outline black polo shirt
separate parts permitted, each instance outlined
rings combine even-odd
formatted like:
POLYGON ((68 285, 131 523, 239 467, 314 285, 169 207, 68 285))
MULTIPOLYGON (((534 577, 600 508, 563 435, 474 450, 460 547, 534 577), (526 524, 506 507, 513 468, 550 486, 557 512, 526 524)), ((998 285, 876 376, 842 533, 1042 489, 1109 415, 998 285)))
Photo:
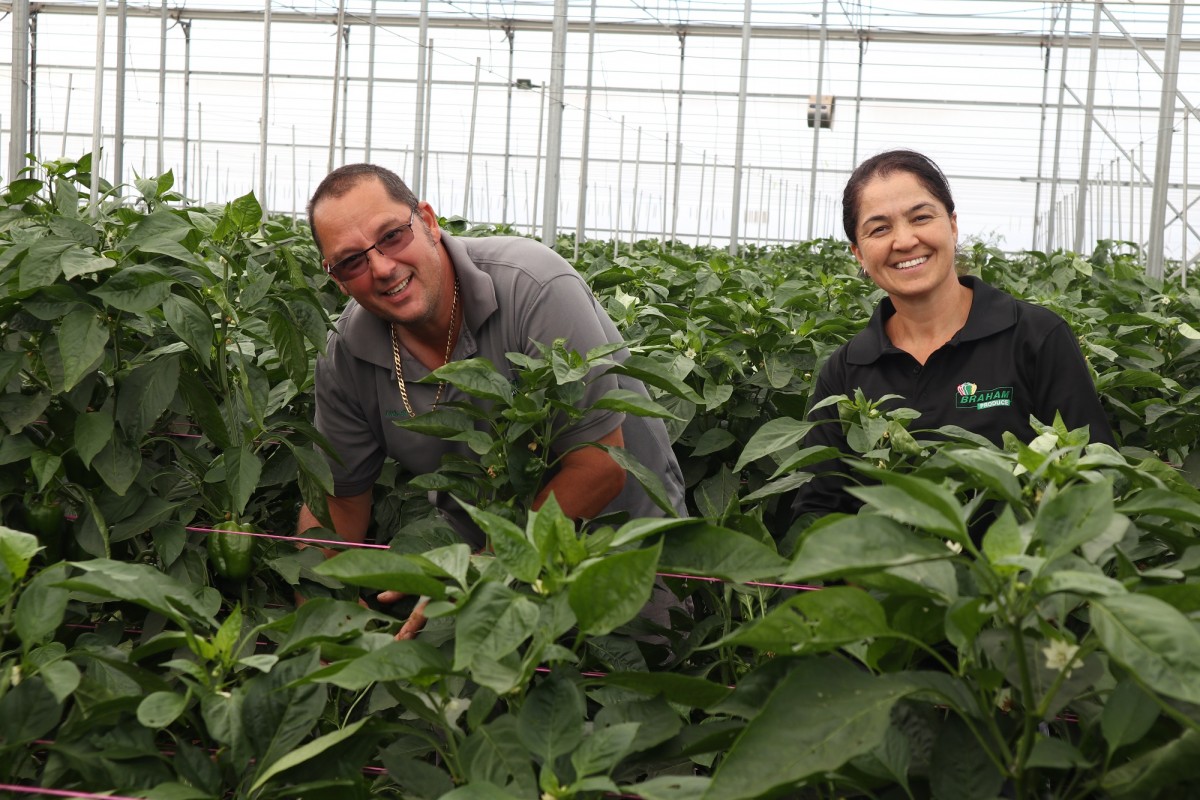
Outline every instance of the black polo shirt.
MULTIPOLYGON (((1063 318, 1042 307, 1016 299, 969 275, 958 280, 973 291, 972 305, 965 326, 922 364, 892 343, 885 332, 885 322, 896 310, 886 297, 876 309, 867 327, 833 354, 821 370, 813 396, 814 403, 830 395, 845 394, 852 397, 856 388, 873 400, 892 393, 904 399, 887 401, 886 408, 910 407, 922 414, 908 426, 913 434, 954 424, 1001 444, 1003 432, 1010 431, 1025 442, 1035 437, 1028 418, 1050 423, 1059 411, 1069 429, 1089 425, 1092 442, 1116 443, 1075 336, 1063 318)), ((810 511, 853 511, 860 504, 842 490, 844 479, 835 475, 816 478, 801 488, 793 506, 796 515, 810 511)), ((841 425, 832 423, 816 427, 805 440, 805 445, 829 445, 848 451, 841 425)), ((810 413, 810 419, 835 419, 838 413, 835 405, 810 413)), ((841 465, 833 463, 820 466, 836 469, 841 465)))

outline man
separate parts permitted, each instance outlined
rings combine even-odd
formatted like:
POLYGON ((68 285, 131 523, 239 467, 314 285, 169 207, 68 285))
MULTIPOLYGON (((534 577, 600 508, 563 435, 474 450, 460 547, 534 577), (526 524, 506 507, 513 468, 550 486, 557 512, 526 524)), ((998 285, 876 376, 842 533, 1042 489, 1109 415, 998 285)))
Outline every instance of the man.
MULTIPOLYGON (((439 228, 436 214, 427 202, 420 202, 396 174, 372 164, 351 164, 333 171, 318 187, 308 207, 310 225, 326 271, 350 298, 316 370, 316 426, 329 440, 343 462, 331 461, 335 492, 328 499, 333 526, 345 540, 363 541, 371 519, 373 486, 387 457, 413 475, 435 471, 446 452, 471 453, 464 444, 409 432, 391 421, 427 412, 440 403, 471 399, 449 386, 415 382, 452 360, 483 357, 503 371, 512 369, 504 354, 513 351, 537 355, 533 343, 565 338, 568 348, 581 352, 622 338, 576 271, 552 250, 532 240, 516 237, 456 239, 439 228)), ((581 446, 563 455, 560 468, 540 491, 535 508, 552 492, 561 508, 571 518, 584 519, 619 510, 635 517, 662 515, 644 491, 602 448, 581 446)), ((662 421, 594 410, 568 430, 554 443, 564 451, 585 441, 626 448, 662 480, 678 513, 684 513, 682 476, 662 421)), ((590 379, 584 401, 588 405, 617 386, 645 393, 642 383, 623 376, 605 375, 590 379)), ((452 499, 439 497, 436 504, 452 519, 462 514, 452 499)), ((307 508, 301 508, 299 531, 320 525, 307 508)), ((455 525, 473 547, 484 544, 467 526, 455 525)), ((421 620, 411 620, 401 635, 416 633, 421 620)))

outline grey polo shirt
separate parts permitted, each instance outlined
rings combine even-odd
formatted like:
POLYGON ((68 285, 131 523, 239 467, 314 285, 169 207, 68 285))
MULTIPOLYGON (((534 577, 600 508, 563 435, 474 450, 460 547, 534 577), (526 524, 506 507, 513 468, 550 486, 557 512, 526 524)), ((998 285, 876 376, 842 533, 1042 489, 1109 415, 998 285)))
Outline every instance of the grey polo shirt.
MULTIPOLYGON (((596 346, 623 339, 580 275, 561 257, 537 241, 516 237, 455 238, 443 231, 442 240, 458 276, 464 324, 450 360, 485 357, 512 381, 514 374, 505 354, 514 351, 537 356, 533 342, 549 343, 565 337, 568 348, 583 353, 596 346)), ((368 490, 379 477, 385 458, 393 458, 404 471, 415 475, 436 471, 444 455, 452 452, 473 458, 467 445, 407 431, 392 423, 406 417, 398 390, 388 324, 351 301, 343 311, 316 367, 316 427, 330 442, 344 463, 331 462, 336 496, 348 496, 368 490)), ((622 425, 626 449, 662 480, 677 511, 685 514, 683 480, 662 421, 600 410, 590 413, 555 440, 558 448, 595 441, 622 425)), ((431 409, 438 386, 416 383, 431 371, 402 350, 402 362, 409 398, 417 414, 431 409)), ((622 492, 604 511, 627 511, 631 517, 662 516, 636 480, 630 479, 622 492)), ((641 382, 624 376, 598 375, 588 381, 584 402, 586 406, 617 386, 647 394, 641 382)), ((441 402, 473 400, 447 385, 441 402)), ((445 511, 458 511, 454 502, 444 498, 438 503, 445 511)), ((620 350, 613 358, 624 359, 628 351, 620 350)))

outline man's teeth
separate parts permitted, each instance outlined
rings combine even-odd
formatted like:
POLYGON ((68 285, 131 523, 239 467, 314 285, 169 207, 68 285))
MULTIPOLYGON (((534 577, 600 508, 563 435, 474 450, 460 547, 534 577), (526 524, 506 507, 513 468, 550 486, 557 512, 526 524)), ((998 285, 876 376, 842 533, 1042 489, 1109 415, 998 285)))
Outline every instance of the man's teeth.
POLYGON ((914 267, 924 263, 927 259, 927 257, 921 257, 902 262, 895 265, 895 268, 900 269, 906 269, 914 267))
POLYGON ((398 286, 392 290, 385 292, 385 296, 392 296, 404 290, 411 281, 411 275, 410 278, 406 280, 398 286))

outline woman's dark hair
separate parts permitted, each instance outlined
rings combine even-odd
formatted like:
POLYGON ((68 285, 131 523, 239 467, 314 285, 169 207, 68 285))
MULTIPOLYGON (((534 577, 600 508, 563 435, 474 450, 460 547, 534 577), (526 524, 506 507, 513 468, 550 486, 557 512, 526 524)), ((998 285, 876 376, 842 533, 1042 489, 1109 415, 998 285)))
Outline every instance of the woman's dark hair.
POLYGON ((853 244, 857 244, 856 230, 862 189, 869 181, 877 177, 885 178, 898 171, 908 172, 916 177, 921 184, 943 204, 948 213, 954 213, 955 207, 947 179, 937 164, 923 154, 911 150, 899 149, 884 152, 874 156, 861 163, 854 171, 846 185, 843 195, 843 226, 849 241, 853 244))
POLYGON ((371 178, 378 179, 391 199, 415 210, 419 204, 417 197, 397 174, 386 168, 373 164, 359 163, 341 166, 327 175, 318 186, 307 206, 307 212, 310 229, 317 248, 321 252, 321 246, 313 222, 314 211, 317 204, 327 198, 337 198, 343 196, 362 181, 371 178))

